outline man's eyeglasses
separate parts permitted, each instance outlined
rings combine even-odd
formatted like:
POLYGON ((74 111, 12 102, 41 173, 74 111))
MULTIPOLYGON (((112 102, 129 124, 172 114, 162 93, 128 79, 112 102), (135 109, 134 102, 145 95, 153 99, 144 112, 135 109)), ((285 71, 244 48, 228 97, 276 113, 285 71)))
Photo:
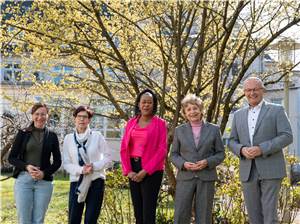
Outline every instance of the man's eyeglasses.
POLYGON ((254 88, 252 89, 244 89, 245 94, 246 93, 257 92, 261 90, 262 89, 264 88, 254 88))

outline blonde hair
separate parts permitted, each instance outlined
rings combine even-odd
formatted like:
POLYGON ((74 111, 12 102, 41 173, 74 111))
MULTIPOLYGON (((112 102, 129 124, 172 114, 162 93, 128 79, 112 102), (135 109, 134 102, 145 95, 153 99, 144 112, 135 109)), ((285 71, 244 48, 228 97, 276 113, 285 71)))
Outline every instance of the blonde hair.
POLYGON ((182 99, 181 104, 181 112, 184 118, 186 118, 185 115, 184 110, 188 105, 189 104, 196 105, 199 109, 202 114, 203 117, 204 113, 204 109, 202 100, 194 94, 188 94, 182 99))

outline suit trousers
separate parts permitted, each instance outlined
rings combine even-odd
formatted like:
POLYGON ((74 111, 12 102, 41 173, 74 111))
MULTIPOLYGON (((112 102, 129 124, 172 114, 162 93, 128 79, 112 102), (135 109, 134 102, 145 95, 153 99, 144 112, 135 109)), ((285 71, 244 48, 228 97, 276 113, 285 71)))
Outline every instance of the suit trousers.
POLYGON ((194 178, 190 180, 177 180, 176 188, 175 203, 175 207, 174 224, 187 224, 191 223, 191 218, 193 203, 194 201, 195 215, 195 224, 212 224, 212 213, 214 193, 215 185, 215 181, 204 181, 198 178, 194 178))
POLYGON ((104 181, 102 178, 98 178, 91 182, 91 183, 85 202, 79 203, 77 201, 78 195, 76 191, 77 186, 78 182, 71 182, 70 184, 69 203, 69 224, 80 224, 81 222, 84 207, 86 204, 84 223, 87 224, 96 224, 99 216, 103 200, 104 192, 104 181))
MULTIPOLYGON (((163 175, 163 171, 155 171, 152 175, 148 175, 140 182, 136 182, 129 180, 130 190, 134 209, 134 213, 136 220, 136 224, 155 224, 156 217, 156 213, 157 201, 162 180, 163 175)), ((132 170, 137 173, 142 169, 141 164, 141 159, 137 160, 131 159, 132 170)))
POLYGON ((252 165, 249 179, 245 182, 242 182, 243 192, 246 206, 249 218, 250 224, 275 224, 279 223, 277 213, 278 200, 282 179, 260 179, 259 174, 256 168, 255 161, 256 160, 252 160, 252 165))

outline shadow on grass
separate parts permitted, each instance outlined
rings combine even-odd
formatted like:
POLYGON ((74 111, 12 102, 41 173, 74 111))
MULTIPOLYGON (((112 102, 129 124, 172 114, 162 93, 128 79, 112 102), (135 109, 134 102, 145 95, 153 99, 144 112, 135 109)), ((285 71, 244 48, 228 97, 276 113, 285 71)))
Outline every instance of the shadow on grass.
POLYGON ((12 172, 4 172, 2 171, 1 173, 0 182, 7 180, 14 177, 12 177, 12 172))

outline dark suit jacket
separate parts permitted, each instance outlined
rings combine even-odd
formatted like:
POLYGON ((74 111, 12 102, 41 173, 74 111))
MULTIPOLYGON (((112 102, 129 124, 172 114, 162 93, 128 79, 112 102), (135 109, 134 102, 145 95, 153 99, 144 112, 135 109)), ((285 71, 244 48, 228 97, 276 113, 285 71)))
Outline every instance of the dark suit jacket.
MULTIPOLYGON (((254 159, 257 170, 261 179, 277 179, 285 177, 286 175, 285 161, 282 149, 288 145, 293 141, 291 126, 283 107, 279 105, 264 102, 262 105, 255 128, 253 139, 253 146, 259 146, 262 151, 262 156, 257 157, 254 159)), ((249 108, 248 106, 235 112, 232 124, 229 146, 232 152, 240 158, 240 177, 241 181, 247 181, 250 174, 252 160, 247 159, 240 154, 241 147, 247 147, 251 146, 248 125, 248 112, 249 108)))
MULTIPOLYGON (((50 131, 46 128, 44 137, 43 142, 42 156, 41 161, 41 165, 40 169, 44 172, 44 180, 51 181, 53 180, 53 173, 58 170, 61 165, 61 154, 59 148, 59 144, 57 136, 55 133, 50 131), (53 158, 53 161, 50 160, 52 154, 53 158)), ((27 143, 32 133, 30 129, 24 130, 19 130, 12 147, 12 149, 9 155, 8 160, 11 164, 15 166, 15 169, 13 175, 16 178, 21 171, 25 171, 28 164, 24 161, 25 152, 27 143)))
POLYGON ((178 168, 177 180, 188 180, 196 177, 201 179, 205 181, 212 181, 217 180, 216 166, 222 162, 225 158, 224 147, 221 136, 220 131, 218 126, 210 123, 204 122, 203 126, 202 126, 200 139, 198 145, 196 146, 194 141, 191 124, 187 123, 177 127, 175 130, 172 146, 171 155, 171 160, 174 165, 178 168), (202 170, 198 171, 189 171, 185 170, 183 166, 184 162, 195 162, 205 159, 208 161, 208 166, 202 170))

